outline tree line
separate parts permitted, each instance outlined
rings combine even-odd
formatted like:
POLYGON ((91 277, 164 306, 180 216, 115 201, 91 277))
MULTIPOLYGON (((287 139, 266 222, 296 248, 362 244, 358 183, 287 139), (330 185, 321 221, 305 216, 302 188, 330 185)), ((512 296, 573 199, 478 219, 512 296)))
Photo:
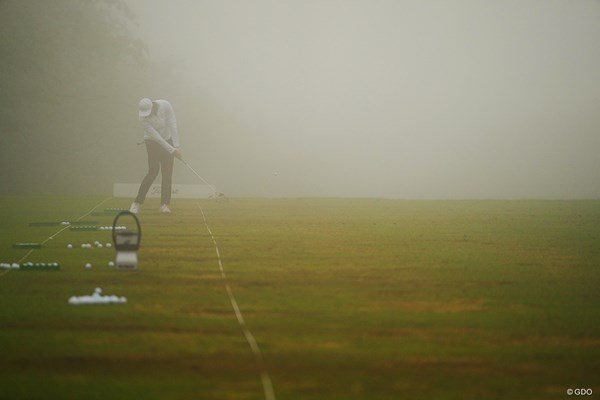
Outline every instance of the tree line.
POLYGON ((146 87, 147 48, 143 41, 134 34, 135 16, 123 0, 0 0, 0 169, 0 193, 83 193, 106 192, 109 184, 127 175, 127 150, 119 144, 132 141, 138 137, 135 105, 146 87))

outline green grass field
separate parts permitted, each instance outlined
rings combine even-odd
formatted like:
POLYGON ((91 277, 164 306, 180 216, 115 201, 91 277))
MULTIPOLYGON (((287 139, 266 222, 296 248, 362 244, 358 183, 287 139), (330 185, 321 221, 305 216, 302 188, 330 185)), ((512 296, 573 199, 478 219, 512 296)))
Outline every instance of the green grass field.
POLYGON ((140 216, 143 232, 139 271, 118 271, 106 265, 114 258, 114 249, 80 249, 81 242, 110 242, 110 232, 75 232, 59 227, 30 227, 29 222, 85 219, 109 226, 112 216, 84 216, 93 208, 128 207, 127 199, 87 197, 1 197, 0 262, 18 262, 29 250, 11 248, 14 242, 46 242, 43 249, 35 250, 22 262, 60 262, 61 271, 0 271, 0 399, 264 399, 258 365, 232 309, 219 269, 215 248, 200 212, 202 208, 219 247, 224 269, 247 326, 258 341, 277 399, 565 399, 569 388, 592 388, 596 398, 600 392, 600 201, 413 201, 362 199, 233 199, 228 202, 174 200, 172 215, 160 215, 157 202, 149 200, 140 216), (128 299, 125 305, 68 305, 69 296, 91 294, 96 287, 128 299))

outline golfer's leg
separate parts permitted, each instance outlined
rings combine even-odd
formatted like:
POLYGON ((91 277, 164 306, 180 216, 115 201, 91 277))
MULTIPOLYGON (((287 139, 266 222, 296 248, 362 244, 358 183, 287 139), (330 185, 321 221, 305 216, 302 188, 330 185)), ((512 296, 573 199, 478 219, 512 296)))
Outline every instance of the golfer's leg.
POLYGON ((173 155, 165 151, 164 150, 161 159, 161 171, 162 175, 161 196, 161 205, 165 204, 169 206, 172 192, 172 179, 174 159, 173 155))
POLYGON ((144 178, 140 186, 135 202, 142 204, 144 203, 147 193, 150 187, 157 176, 159 171, 160 165, 160 153, 162 149, 159 144, 152 141, 146 140, 146 146, 148 157, 148 172, 144 178))

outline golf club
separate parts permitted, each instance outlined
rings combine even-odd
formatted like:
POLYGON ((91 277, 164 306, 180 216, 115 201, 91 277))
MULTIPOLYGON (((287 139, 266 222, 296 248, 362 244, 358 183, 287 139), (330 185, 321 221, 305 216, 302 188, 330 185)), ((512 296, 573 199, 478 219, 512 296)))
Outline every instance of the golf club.
POLYGON ((181 158, 180 161, 195 175, 205 184, 209 186, 213 187, 214 191, 213 195, 215 199, 223 198, 227 197, 224 194, 216 191, 216 186, 213 185, 209 183, 192 168, 185 160, 181 158))
MULTIPOLYGON (((211 186, 214 190, 213 196, 212 197, 217 200, 228 200, 224 193, 216 191, 216 186, 213 185, 208 182, 201 176, 197 173, 195 169, 188 164, 183 158, 177 158, 195 175, 206 185, 211 186)), ((146 145, 145 141, 141 141, 143 142, 137 142, 136 145, 146 145)))
POLYGON ((183 164, 186 165, 189 170, 193 173, 205 184, 210 186, 214 186, 209 183, 194 170, 184 159, 180 159, 183 164))

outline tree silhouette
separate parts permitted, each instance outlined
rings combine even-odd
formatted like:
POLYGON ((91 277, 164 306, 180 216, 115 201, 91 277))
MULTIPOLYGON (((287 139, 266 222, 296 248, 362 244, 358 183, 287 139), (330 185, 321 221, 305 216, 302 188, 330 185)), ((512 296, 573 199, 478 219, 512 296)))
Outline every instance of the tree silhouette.
POLYGON ((0 0, 0 139, 0 168, 7 172, 0 179, 0 192, 51 192, 56 189, 77 186, 82 190, 90 186, 89 172, 112 163, 106 159, 110 144, 122 139, 123 130, 132 129, 136 114, 130 109, 143 85, 147 51, 144 43, 132 33, 136 18, 123 0, 0 0))

